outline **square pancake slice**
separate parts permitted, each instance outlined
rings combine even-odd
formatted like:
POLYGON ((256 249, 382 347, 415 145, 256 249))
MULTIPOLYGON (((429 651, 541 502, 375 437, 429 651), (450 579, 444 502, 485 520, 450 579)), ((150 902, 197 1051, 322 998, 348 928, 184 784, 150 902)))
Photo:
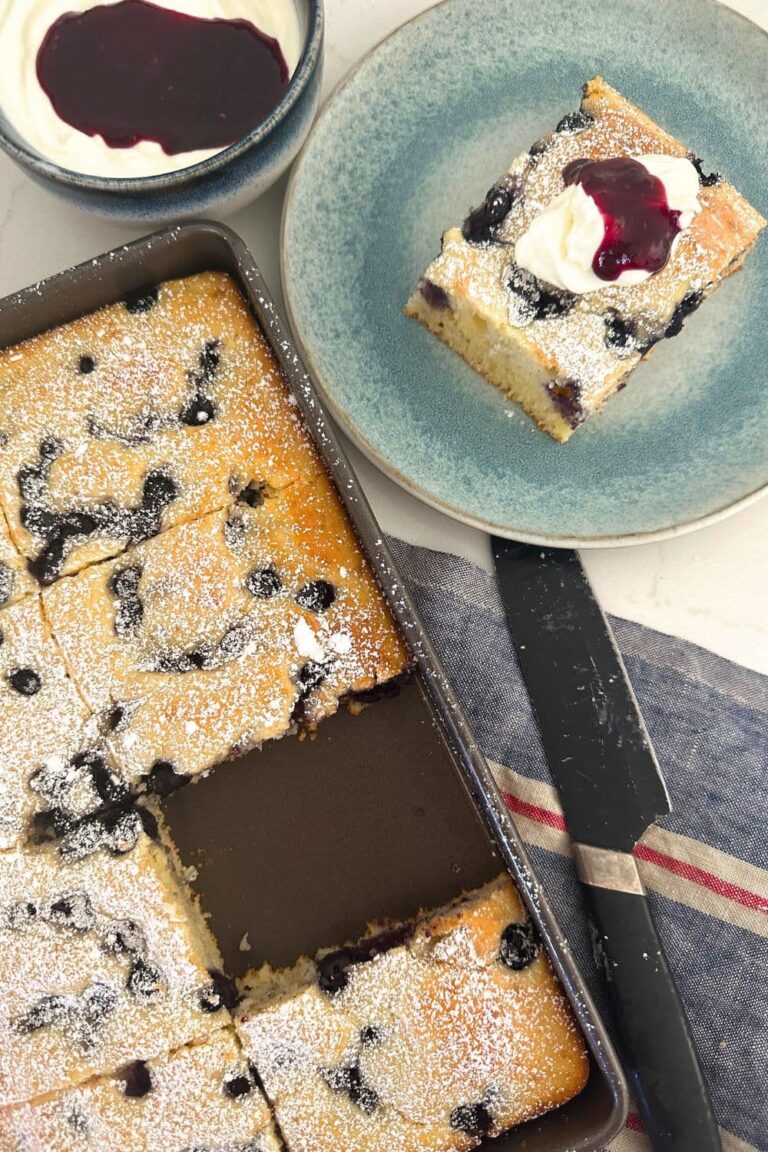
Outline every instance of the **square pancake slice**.
POLYGON ((56 846, 0 852, 0 1108, 80 1083, 137 1059, 147 1059, 207 1035, 227 1023, 228 988, 219 973, 221 959, 201 914, 180 885, 169 843, 148 813, 127 810, 81 824, 56 846))
MULTIPOLYGON (((40 597, 31 596, 0 611, 0 851, 13 847, 25 838, 35 814, 49 803, 36 786, 59 771, 64 772, 72 757, 83 751, 89 711, 72 681, 42 613, 40 597)), ((60 776, 60 802, 68 809, 78 801, 60 776)))
POLYGON ((231 503, 237 492, 264 481, 276 487, 314 473, 319 463, 268 345, 235 282, 224 273, 208 272, 148 290, 0 353, 0 497, 15 544, 43 585, 121 551, 129 544, 231 503))
POLYGON ((0 1116, 0 1152, 92 1152, 189 1152, 193 1149, 226 1152, 280 1152, 281 1147, 273 1127, 270 1112, 232 1030, 225 1027, 201 1042, 149 1060, 136 1060, 110 1074, 77 1087, 7 1109, 0 1116))
POLYGON ((288 731, 299 721, 312 722, 333 711, 344 694, 369 690, 399 674, 407 664, 407 653, 329 480, 320 474, 312 482, 250 495, 230 508, 177 527, 113 560, 60 581, 44 593, 45 608, 72 675, 92 709, 104 716, 111 752, 126 781, 161 790, 288 731))
POLYGON ((525 411, 545 431, 562 443, 625 383, 630 372, 661 340, 679 335, 685 320, 724 279, 739 269, 767 222, 734 187, 717 174, 704 174, 699 158, 598 76, 586 84, 580 110, 565 116, 555 130, 519 156, 463 224, 444 233, 441 253, 429 266, 406 307, 407 314, 419 320, 525 411), (640 284, 605 283, 599 290, 574 295, 538 279, 515 262, 515 244, 564 188, 564 169, 578 160, 596 161, 650 155, 689 158, 699 172, 699 205, 690 226, 679 232, 666 265, 640 284))
POLYGON ((502 877, 449 906, 409 924, 380 927, 357 943, 300 960, 292 970, 276 971, 267 966, 243 979, 244 998, 234 1017, 246 1051, 254 1063, 291 1152, 388 1152, 393 1148, 448 1150, 470 1148, 520 1122, 563 1104, 581 1091, 589 1074, 584 1042, 510 879, 502 877))

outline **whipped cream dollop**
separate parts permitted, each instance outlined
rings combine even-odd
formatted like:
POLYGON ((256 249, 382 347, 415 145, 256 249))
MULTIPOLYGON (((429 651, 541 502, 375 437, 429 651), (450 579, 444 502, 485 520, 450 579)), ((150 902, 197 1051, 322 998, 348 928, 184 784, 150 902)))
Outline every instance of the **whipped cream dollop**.
MULTIPOLYGON (((0 6, 0 108, 19 134, 40 155, 69 170, 97 176, 123 178, 152 176, 181 169, 203 161, 223 149, 198 150, 169 155, 155 141, 143 140, 128 148, 112 148, 100 137, 81 132, 60 118, 38 79, 36 63, 39 50, 51 26, 62 16, 69 13, 81 13, 95 7, 116 4, 121 0, 5 0, 0 6)), ((303 48, 302 32, 295 0, 152 0, 160 7, 205 19, 246 20, 279 43, 291 77, 296 70, 303 48)))
MULTIPOLYGON (((596 202, 579 183, 571 183, 531 223, 515 245, 515 259, 517 264, 544 282, 575 294, 583 294, 596 291, 612 285, 630 286, 645 282, 653 273, 643 269, 624 269, 616 280, 601 279, 594 270, 593 263, 605 236, 605 220, 596 202)), ((700 209, 698 173, 689 159, 674 156, 650 154, 633 158, 664 185, 669 210, 679 213, 677 224, 680 232, 689 227, 696 212, 700 209)))

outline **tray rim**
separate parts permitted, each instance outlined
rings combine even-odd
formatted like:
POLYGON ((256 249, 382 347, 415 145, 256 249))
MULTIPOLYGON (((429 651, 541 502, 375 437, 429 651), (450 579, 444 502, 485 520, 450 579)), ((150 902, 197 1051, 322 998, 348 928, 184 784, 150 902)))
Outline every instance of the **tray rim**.
MULTIPOLYGON (((165 228, 72 267, 0 299, 0 317, 33 314, 45 295, 56 295, 65 286, 69 321, 94 309, 90 306, 78 310, 75 304, 78 287, 100 281, 102 270, 127 265, 129 272, 141 269, 144 253, 178 254, 181 263, 186 245, 205 238, 225 247, 235 269, 233 273, 280 365, 282 375, 299 408, 356 531, 360 545, 376 573, 377 580, 413 656, 429 704, 447 742, 454 766, 490 840, 517 886, 530 915, 538 929, 582 1031, 589 1052, 611 1096, 611 1113, 605 1122, 565 1145, 549 1144, 550 1152, 593 1152, 609 1142, 622 1129, 629 1109, 628 1084, 611 1040, 579 970, 568 943, 541 888, 519 834, 427 634, 360 483, 330 421, 320 395, 277 308, 251 252, 235 231, 217 221, 199 220, 165 228)), ((51 329, 49 324, 7 340, 0 337, 0 349, 51 329)), ((99 307, 114 303, 125 292, 107 292, 99 307)), ((493 1143, 502 1152, 503 1136, 493 1143)), ((523 1124, 509 1133, 526 1130, 523 1124)), ((546 1115, 537 1122, 547 1123, 546 1115)))

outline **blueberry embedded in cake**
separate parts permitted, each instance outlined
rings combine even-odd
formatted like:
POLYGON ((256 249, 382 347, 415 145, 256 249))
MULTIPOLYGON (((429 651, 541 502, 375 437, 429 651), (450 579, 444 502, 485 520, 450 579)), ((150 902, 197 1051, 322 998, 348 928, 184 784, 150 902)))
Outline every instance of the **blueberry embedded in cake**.
POLYGON ((585 1085, 588 1069, 583 1041, 510 879, 503 877, 415 923, 376 930, 356 944, 300 960, 290 971, 259 970, 244 979, 244 999, 235 1017, 244 1048, 254 1063, 287 1143, 292 1149, 333 1152, 341 1146, 353 1152, 385 1152, 394 1147, 437 1150, 467 1149, 575 1096, 585 1085))
POLYGON ((314 475, 320 465, 279 372, 279 368, 242 295, 228 275, 210 272, 140 291, 122 301, 0 353, 0 500, 14 544, 43 586, 170 527, 227 505, 254 480, 267 480, 275 487, 314 475))
POLYGON ((527 412, 549 434, 562 443, 627 381, 629 374, 659 341, 679 334, 685 320, 723 280, 739 268, 767 222, 719 173, 706 174, 699 159, 599 77, 586 84, 580 109, 562 118, 553 132, 514 160, 510 168, 462 224, 444 234, 441 254, 431 264, 405 308, 527 412))
POLYGON ((11 848, 25 840, 36 817, 51 820, 53 809, 61 819, 82 815, 91 810, 97 785, 89 770, 76 764, 78 756, 92 750, 93 731, 89 728, 89 712, 69 675, 61 654, 51 636, 38 596, 29 596, 0 612, 0 851, 11 848))
POLYGON ((200 1042, 152 1059, 135 1059, 97 1080, 3 1111, 0 1152, 16 1152, 17 1148, 89 1150, 118 1148, 120 1152, 189 1152, 190 1148, 226 1152, 280 1152, 281 1147, 273 1126, 270 1111, 231 1028, 223 1028, 200 1042))
POLYGON ((111 561, 57 583, 43 594, 47 615, 79 687, 92 709, 105 718, 106 742, 123 777, 133 787, 166 793, 226 758, 285 734, 297 723, 313 723, 332 712, 346 693, 370 690, 400 673, 408 662, 406 652, 329 479, 319 474, 312 483, 291 485, 170 530, 111 561))
POLYGON ((0 1108, 79 1083, 140 1058, 146 1059, 207 1035, 227 1023, 231 998, 223 993, 219 979, 220 957, 202 916, 183 889, 175 869, 170 843, 156 823, 132 809, 118 810, 74 826, 58 845, 0 851, 0 1108))

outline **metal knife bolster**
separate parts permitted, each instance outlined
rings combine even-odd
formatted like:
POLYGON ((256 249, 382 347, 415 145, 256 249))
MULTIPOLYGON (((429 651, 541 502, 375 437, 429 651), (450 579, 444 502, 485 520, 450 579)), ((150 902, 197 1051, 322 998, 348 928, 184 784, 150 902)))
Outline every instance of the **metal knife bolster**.
POLYGON ((634 856, 626 853, 575 842, 572 847, 579 878, 584 885, 641 895, 645 895, 645 891, 634 856))

